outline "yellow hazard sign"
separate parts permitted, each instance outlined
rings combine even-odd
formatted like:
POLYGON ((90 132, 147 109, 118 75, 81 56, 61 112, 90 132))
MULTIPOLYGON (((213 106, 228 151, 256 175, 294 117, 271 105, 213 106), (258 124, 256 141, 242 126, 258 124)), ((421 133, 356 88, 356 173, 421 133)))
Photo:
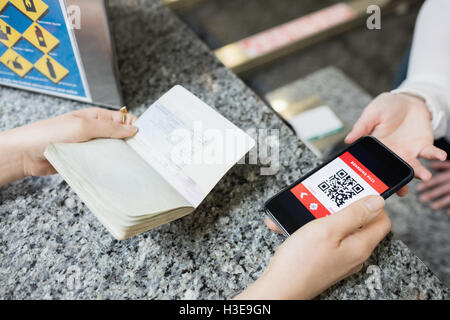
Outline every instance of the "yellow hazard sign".
POLYGON ((42 0, 10 0, 11 3, 24 14, 29 18, 34 21, 35 21, 43 15, 43 13, 47 11, 48 7, 42 0))
POLYGON ((0 11, 2 11, 5 6, 8 2, 8 0, 0 0, 0 11))
POLYGON ((37 70, 38 70, 48 78, 55 83, 57 83, 65 77, 69 72, 68 70, 51 57, 47 55, 43 55, 34 65, 37 70))
POLYGON ((21 77, 24 77, 33 67, 33 65, 28 61, 20 55, 11 49, 8 49, 2 56, 0 59, 1 62, 11 70, 21 77))
POLYGON ((0 18, 0 42, 2 43, 9 48, 10 48, 21 38, 21 34, 2 20, 0 18))
POLYGON ((55 37, 49 32, 41 26, 35 22, 23 33, 23 37, 43 52, 46 53, 50 52, 55 47, 59 44, 59 40, 55 37))

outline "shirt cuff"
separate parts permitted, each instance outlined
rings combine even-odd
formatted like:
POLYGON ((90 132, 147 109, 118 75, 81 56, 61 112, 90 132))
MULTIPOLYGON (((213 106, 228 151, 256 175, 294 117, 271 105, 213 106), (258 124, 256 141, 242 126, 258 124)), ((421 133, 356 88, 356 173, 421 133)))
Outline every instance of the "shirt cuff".
POLYGON ((429 83, 411 82, 406 81, 401 84, 399 88, 391 91, 391 93, 402 93, 411 94, 419 97, 425 100, 425 103, 428 109, 431 114, 432 122, 432 127, 434 134, 435 139, 441 138, 446 135, 447 131, 447 108, 445 100, 440 97, 439 89, 429 83))

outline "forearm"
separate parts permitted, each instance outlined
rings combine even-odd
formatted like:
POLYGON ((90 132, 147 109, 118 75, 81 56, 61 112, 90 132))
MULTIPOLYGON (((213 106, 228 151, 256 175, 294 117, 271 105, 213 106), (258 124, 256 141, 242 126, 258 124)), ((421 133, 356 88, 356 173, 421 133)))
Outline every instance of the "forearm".
POLYGON ((447 123, 449 119, 450 97, 450 58, 450 20, 447 18, 450 14, 450 1, 446 0, 427 0, 423 6, 417 20, 409 63, 407 79, 394 93, 399 92, 405 92, 421 96, 425 101, 432 114, 432 123, 434 132, 436 137, 444 136, 448 131, 447 123))
POLYGON ((21 179, 27 176, 41 176, 57 173, 44 156, 44 151, 49 144, 58 142, 67 143, 85 142, 97 138, 105 138, 124 139, 135 135, 137 128, 131 124, 138 119, 129 113, 127 117, 127 124, 122 124, 122 113, 118 111, 110 111, 99 108, 90 108, 72 112, 50 119, 46 119, 20 127, 0 132, 0 187, 13 181, 21 179))
POLYGON ((21 150, 19 145, 14 141, 14 135, 13 130, 8 131, 0 132, 0 187, 16 180, 22 179, 25 176, 24 171, 23 154, 21 150))
POLYGON ((303 281, 284 278, 287 275, 279 274, 277 277, 266 272, 246 289, 234 298, 236 300, 304 300, 311 299, 316 295, 302 285, 303 281), (291 286, 285 285, 287 283, 291 283, 291 286), (292 283, 292 281, 300 282, 298 283, 292 283))
POLYGON ((270 284, 268 279, 263 275, 247 288, 233 299, 238 300, 281 300, 288 299, 283 295, 276 291, 278 290, 274 290, 270 284))

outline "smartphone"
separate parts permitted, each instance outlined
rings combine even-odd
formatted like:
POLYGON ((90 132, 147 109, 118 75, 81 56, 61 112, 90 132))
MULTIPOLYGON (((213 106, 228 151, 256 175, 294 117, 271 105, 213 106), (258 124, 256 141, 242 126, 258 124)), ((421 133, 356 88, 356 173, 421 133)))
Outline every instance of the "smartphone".
POLYGON ((287 237, 302 226, 312 220, 330 215, 344 208, 354 202, 368 195, 381 195, 385 200, 414 178, 414 171, 408 164, 374 137, 366 136, 359 139, 320 166, 311 171, 297 181, 274 196, 265 203, 265 210, 287 237))

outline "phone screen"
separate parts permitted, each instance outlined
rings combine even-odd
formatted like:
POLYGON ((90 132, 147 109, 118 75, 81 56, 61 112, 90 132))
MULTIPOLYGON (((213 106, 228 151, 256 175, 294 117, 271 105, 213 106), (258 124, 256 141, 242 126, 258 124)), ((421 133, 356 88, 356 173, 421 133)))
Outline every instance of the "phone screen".
POLYGON ((412 168, 373 137, 363 137, 325 164, 287 188, 266 203, 266 209, 279 225, 283 227, 284 231, 289 234, 311 220, 327 216, 339 211, 354 202, 369 195, 381 195, 386 198, 411 180, 413 176, 412 168))
POLYGON ((292 193, 308 210, 315 218, 323 217, 334 213, 344 208, 352 202, 369 195, 380 195, 389 188, 384 182, 359 161, 348 150, 338 157, 294 187, 290 189, 292 193))

